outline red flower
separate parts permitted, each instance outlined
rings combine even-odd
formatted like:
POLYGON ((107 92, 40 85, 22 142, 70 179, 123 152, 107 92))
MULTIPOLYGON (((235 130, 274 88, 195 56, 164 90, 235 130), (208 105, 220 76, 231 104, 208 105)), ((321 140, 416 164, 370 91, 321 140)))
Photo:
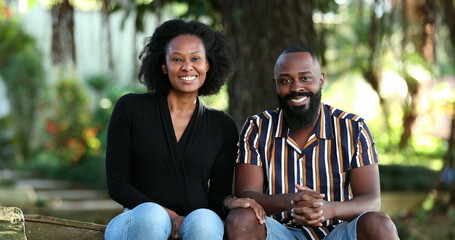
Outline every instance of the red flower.
POLYGON ((54 136, 57 135, 58 131, 57 127, 55 123, 56 122, 50 121, 48 121, 46 126, 46 130, 52 135, 54 136))

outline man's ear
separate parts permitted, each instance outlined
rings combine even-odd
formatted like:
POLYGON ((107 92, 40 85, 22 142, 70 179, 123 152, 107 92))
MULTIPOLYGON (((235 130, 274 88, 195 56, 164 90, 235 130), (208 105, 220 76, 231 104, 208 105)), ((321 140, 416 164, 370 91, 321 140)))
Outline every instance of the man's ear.
POLYGON ((276 79, 274 78, 272 78, 272 83, 275 84, 276 83, 276 79))
POLYGON ((162 70, 163 74, 167 74, 166 75, 168 74, 168 70, 166 65, 163 63, 162 66, 162 70))
POLYGON ((321 72, 320 81, 321 90, 323 88, 325 84, 325 79, 326 81, 325 77, 325 73, 321 72))

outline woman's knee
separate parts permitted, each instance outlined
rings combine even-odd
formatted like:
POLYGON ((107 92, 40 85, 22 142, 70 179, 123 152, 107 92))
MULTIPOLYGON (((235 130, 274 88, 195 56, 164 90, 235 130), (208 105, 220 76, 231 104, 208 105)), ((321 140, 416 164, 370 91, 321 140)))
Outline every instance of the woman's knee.
POLYGON ((170 234, 172 227, 171 219, 165 209, 158 204, 149 202, 148 203, 144 203, 137 206, 131 210, 131 223, 130 230, 135 229, 133 230, 151 234, 166 235, 170 234))
POLYGON ((223 223, 218 215, 214 212, 208 209, 198 209, 193 211, 187 216, 185 218, 180 228, 180 233, 183 239, 222 239, 224 232, 224 227, 223 223))
POLYGON ((143 203, 130 210, 126 211, 115 218, 109 223, 105 232, 105 239, 149 239, 150 236, 156 236, 156 239, 167 239, 170 234, 172 227, 169 215, 167 213, 163 207, 155 203, 143 203))
POLYGON ((219 216, 214 212, 208 209, 198 209, 193 211, 187 216, 185 218, 186 221, 190 221, 199 225, 203 225, 207 226, 214 225, 220 225, 222 226, 223 224, 219 216))
POLYGON ((143 222, 156 221, 160 222, 163 221, 170 221, 169 215, 168 214, 164 208, 158 204, 150 202, 146 202, 148 203, 144 203, 137 206, 131 210, 131 218, 135 219, 135 220, 143 222))

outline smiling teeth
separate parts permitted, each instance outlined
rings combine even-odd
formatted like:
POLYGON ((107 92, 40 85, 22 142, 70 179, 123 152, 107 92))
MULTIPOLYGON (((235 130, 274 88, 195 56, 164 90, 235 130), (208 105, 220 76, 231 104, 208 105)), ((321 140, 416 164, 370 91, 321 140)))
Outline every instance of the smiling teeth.
POLYGON ((192 80, 196 79, 196 76, 190 76, 188 77, 180 77, 180 79, 185 80, 192 80))
POLYGON ((300 103, 307 99, 309 97, 306 96, 301 98, 296 99, 292 99, 290 100, 294 103, 300 103))

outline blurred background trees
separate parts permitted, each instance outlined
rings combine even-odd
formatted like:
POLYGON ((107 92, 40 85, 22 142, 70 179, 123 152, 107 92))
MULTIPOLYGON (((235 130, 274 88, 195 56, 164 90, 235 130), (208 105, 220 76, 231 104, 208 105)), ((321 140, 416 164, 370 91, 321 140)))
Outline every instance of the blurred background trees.
POLYGON ((10 115, 1 120, 0 128, 5 128, 1 130, 0 137, 1 150, 0 157, 6 154, 0 167, 12 167, 15 163, 22 163, 31 156, 35 142, 37 123, 37 115, 40 99, 44 93, 45 83, 45 73, 41 63, 42 55, 36 45, 34 38, 28 34, 20 27, 20 23, 15 19, 7 20, 2 19, 0 22, 0 52, 2 53, 0 59, 0 76, 7 89, 6 93, 10 104, 10 115), (11 130, 5 127, 11 125, 11 130))
POLYGON ((383 190, 420 190, 428 193, 419 209, 452 214, 455 223, 455 139, 454 135, 455 95, 455 2, 450 0, 326 0, 264 0, 79 0, 22 0, 18 1, 0 0, 0 77, 6 89, 4 98, 6 103, 0 104, 0 168, 31 169, 44 175, 74 180, 104 188, 104 152, 106 128, 112 108, 119 96, 130 91, 144 92, 145 88, 138 86, 135 77, 138 65, 137 56, 144 37, 150 36, 157 25, 170 18, 198 19, 225 33, 232 50, 232 57, 236 65, 236 73, 217 96, 202 98, 208 105, 230 112, 240 128, 247 116, 276 107, 274 88, 271 81, 274 62, 281 51, 291 45, 301 44, 314 48, 318 53, 329 83, 324 90, 323 101, 344 110, 357 113, 366 119, 374 135, 381 161, 381 181, 383 190), (46 12, 50 29, 48 47, 36 41, 20 20, 39 6, 46 12), (76 18, 89 12, 100 12, 99 17, 94 17, 82 23, 76 18), (81 60, 82 51, 87 51, 87 45, 97 45, 89 57, 81 60), (119 53, 128 50, 129 59, 119 53), (79 71, 82 67, 89 68, 89 73, 79 71), (86 65, 96 62, 101 68, 86 65), (131 69, 130 73, 120 74, 124 69, 131 69))

